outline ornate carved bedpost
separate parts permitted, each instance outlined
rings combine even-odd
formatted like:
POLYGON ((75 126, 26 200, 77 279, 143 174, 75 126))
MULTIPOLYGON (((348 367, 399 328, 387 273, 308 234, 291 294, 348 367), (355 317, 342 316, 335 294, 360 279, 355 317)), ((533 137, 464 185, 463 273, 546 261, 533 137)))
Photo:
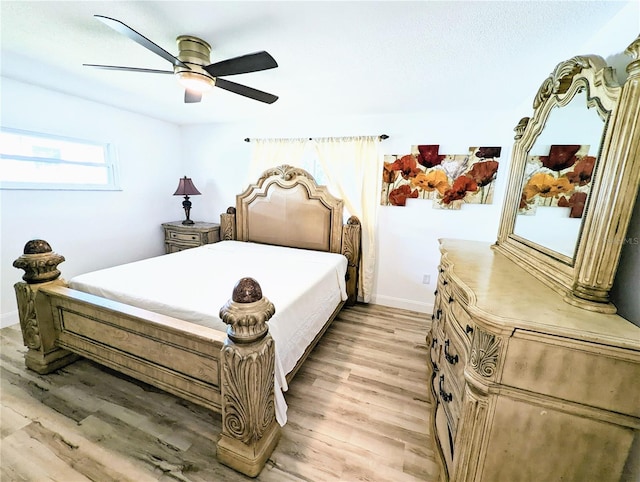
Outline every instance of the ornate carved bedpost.
POLYGON ((64 257, 53 252, 49 244, 43 240, 32 240, 27 242, 23 250, 24 254, 14 261, 13 266, 26 272, 22 277, 25 282, 19 282, 14 285, 18 306, 19 318, 24 344, 29 348, 25 356, 25 362, 27 367, 41 374, 45 374, 58 369, 76 360, 78 356, 56 346, 56 334, 51 313, 46 301, 36 296, 40 289, 52 286, 67 286, 63 279, 58 279, 60 275, 57 265, 65 261, 64 257))
POLYGON ((275 306, 262 293, 260 285, 253 278, 243 278, 235 285, 232 297, 220 311, 220 317, 228 325, 227 338, 221 352, 222 433, 217 445, 218 461, 253 478, 258 475, 278 442, 280 434, 280 428, 275 418, 274 380, 275 358, 275 347, 273 339, 269 334, 267 322, 275 312, 275 306))
POLYGON ((356 304, 358 293, 358 283, 360 259, 361 235, 361 224, 359 220, 356 216, 351 216, 345 225, 343 225, 342 244, 342 254, 346 256, 348 260, 347 274, 346 279, 346 288, 348 297, 346 304, 351 305, 356 304))
POLYGON ((226 213, 222 213, 220 216, 220 240, 236 240, 236 208, 232 207, 229 207, 226 213))

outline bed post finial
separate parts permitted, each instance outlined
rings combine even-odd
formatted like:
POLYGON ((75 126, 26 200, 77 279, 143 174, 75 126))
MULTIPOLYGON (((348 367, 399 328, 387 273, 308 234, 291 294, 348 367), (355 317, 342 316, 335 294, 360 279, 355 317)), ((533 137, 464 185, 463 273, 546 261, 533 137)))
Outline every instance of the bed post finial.
POLYGON ((52 281, 58 278, 61 274, 57 267, 57 265, 65 261, 64 257, 52 251, 51 247, 47 241, 39 239, 27 241, 23 250, 23 255, 18 258, 13 262, 13 266, 26 272, 21 279, 30 284, 52 281))
POLYGON ((275 345, 268 331, 268 321, 275 312, 275 306, 263 295, 259 283, 251 278, 243 278, 235 285, 232 297, 220 310, 220 318, 228 325, 227 338, 221 352, 221 379, 222 433, 217 445, 218 461, 253 478, 259 474, 279 440, 280 428, 275 419, 274 379, 275 361, 275 345))
POLYGON ((24 345, 29 349, 25 355, 25 362, 27 367, 41 374, 45 374, 58 369, 76 360, 78 356, 56 346, 56 332, 54 328, 52 314, 46 297, 37 297, 38 291, 42 288, 54 286, 66 286, 65 280, 59 279, 60 272, 56 267, 66 259, 53 251, 47 240, 36 239, 26 242, 22 255, 13 262, 13 266, 24 271, 23 282, 18 282, 14 286, 18 308, 19 319, 24 345))

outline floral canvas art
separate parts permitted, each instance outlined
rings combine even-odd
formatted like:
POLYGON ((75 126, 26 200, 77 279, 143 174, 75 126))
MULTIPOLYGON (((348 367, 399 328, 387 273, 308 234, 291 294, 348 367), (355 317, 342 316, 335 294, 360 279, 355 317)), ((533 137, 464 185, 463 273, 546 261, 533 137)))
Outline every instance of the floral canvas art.
POLYGON ((414 145, 408 155, 386 155, 384 160, 381 195, 381 205, 405 206, 407 199, 415 198, 432 200, 434 208, 447 209, 458 209, 466 203, 492 204, 494 183, 499 165, 501 147, 470 147, 467 155, 439 154, 439 145, 414 145))
POLYGON ((525 169, 525 176, 518 214, 535 215, 537 206, 560 207, 570 207, 569 218, 582 218, 591 183, 596 157, 588 155, 589 145, 551 145, 548 155, 529 156, 525 169))

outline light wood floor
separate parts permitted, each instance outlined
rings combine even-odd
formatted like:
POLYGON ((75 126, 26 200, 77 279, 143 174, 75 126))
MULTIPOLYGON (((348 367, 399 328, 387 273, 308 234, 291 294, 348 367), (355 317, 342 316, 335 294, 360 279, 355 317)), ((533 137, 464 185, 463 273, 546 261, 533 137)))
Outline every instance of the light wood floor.
MULTIPOLYGON (((392 481, 438 481, 439 467, 430 434, 430 398, 427 390, 427 350, 424 339, 430 323, 427 315, 370 305, 359 305, 342 311, 296 376, 286 394, 289 421, 283 429, 280 442, 257 481, 392 481)), ((215 456, 215 443, 220 431, 220 416, 86 360, 79 361, 50 375, 41 376, 24 368, 22 342, 19 326, 0 329, 1 347, 1 461, 0 478, 1 482, 54 480, 64 482, 87 481, 242 481, 251 480, 217 463, 215 456)))

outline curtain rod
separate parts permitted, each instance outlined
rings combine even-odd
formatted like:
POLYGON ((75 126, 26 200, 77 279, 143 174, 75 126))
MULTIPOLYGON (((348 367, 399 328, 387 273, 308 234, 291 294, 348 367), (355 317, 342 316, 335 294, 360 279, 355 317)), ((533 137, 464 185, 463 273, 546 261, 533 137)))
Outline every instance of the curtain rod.
MULTIPOLYGON (((385 134, 383 134, 378 136, 379 140, 384 140, 389 138, 389 136, 385 134)), ((245 138, 244 141, 247 142, 251 142, 251 139, 249 138, 245 138)), ((312 140, 314 139, 310 137, 307 139, 312 140)))

